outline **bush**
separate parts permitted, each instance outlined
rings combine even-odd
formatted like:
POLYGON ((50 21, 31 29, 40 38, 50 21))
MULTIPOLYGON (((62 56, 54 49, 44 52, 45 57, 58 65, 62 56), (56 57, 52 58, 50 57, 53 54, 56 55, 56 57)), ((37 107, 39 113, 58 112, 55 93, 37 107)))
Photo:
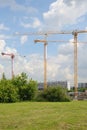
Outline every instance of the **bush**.
POLYGON ((18 75, 12 79, 12 84, 19 88, 22 86, 26 85, 27 83, 27 78, 28 78, 25 72, 24 74, 23 72, 19 75, 18 75))
POLYGON ((1 80, 0 83, 0 102, 4 103, 2 102, 7 103, 15 102, 19 100, 18 91, 18 89, 13 86, 9 80, 1 80))
POLYGON ((37 83, 34 81, 30 81, 29 83, 24 86, 21 86, 19 90, 20 92, 19 91, 20 100, 22 101, 29 100, 33 100, 36 94, 37 90, 37 83))
POLYGON ((39 91, 38 92, 35 100, 38 101, 44 102, 48 100, 45 98, 44 98, 43 94, 44 94, 43 90, 41 90, 39 91))
POLYGON ((28 78, 26 74, 27 73, 20 73, 22 74, 15 77, 14 78, 12 81, 12 83, 17 89, 18 87, 18 92, 20 99, 20 101, 33 100, 35 96, 37 88, 37 82, 33 80, 28 80, 28 78))
POLYGON ((0 102, 10 102, 8 103, 13 102, 20 101, 33 100, 36 94, 37 88, 37 82, 33 80, 29 80, 26 78, 28 78, 26 74, 27 73, 21 73, 21 74, 17 76, 10 80, 7 80, 4 76, 3 74, 3 77, 0 81, 0 102))
POLYGON ((66 90, 62 87, 58 86, 53 86, 55 87, 50 87, 45 90, 44 91, 39 93, 37 97, 37 101, 47 101, 56 102, 60 102, 65 101, 63 102, 68 101, 70 101, 70 99, 68 95, 67 94, 66 90))

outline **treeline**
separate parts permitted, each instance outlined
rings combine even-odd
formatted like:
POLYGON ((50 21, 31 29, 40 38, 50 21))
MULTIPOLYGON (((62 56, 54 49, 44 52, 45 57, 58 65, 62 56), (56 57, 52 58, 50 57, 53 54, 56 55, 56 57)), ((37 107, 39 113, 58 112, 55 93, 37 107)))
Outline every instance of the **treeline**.
POLYGON ((70 99, 68 95, 67 94, 67 90, 62 87, 58 86, 53 86, 52 88, 52 86, 48 88, 45 90, 39 91, 38 89, 38 85, 37 81, 31 80, 33 79, 28 79, 27 75, 25 74, 27 73, 21 73, 21 74, 16 76, 12 79, 6 79, 4 73, 1 80, 0 81, 0 103, 10 103, 14 102, 27 101, 50 101, 54 102, 61 101, 70 101, 70 99))

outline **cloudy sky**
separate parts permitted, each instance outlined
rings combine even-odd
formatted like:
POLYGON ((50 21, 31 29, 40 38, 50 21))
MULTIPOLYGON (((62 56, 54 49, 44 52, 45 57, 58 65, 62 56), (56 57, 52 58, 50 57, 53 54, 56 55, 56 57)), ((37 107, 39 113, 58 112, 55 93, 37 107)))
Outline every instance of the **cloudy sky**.
MULTIPOLYGON (((37 39, 44 39, 44 36, 38 35, 30 35, 31 32, 58 31, 67 31, 82 30, 86 30, 87 28, 87 0, 48 0, 44 1, 40 0, 0 0, 0 53, 5 52, 5 53, 9 54, 12 53, 15 55, 14 62, 14 74, 16 75, 21 73, 22 72, 26 72, 30 79, 31 78, 38 81, 43 81, 44 66, 43 61, 43 54, 44 50, 43 45, 42 43, 34 44, 34 40, 37 39), (15 33, 17 34, 18 32, 21 34, 25 34, 27 35, 14 35, 15 33)), ((68 42, 66 43, 48 42, 47 51, 47 81, 64 80, 72 81, 70 82, 73 83, 73 67, 74 69, 73 62, 73 51, 74 47, 72 42, 73 40, 73 35, 62 35, 58 34, 60 35, 48 35, 47 39, 49 40, 47 41, 54 40, 67 40, 68 42)), ((87 51, 87 44, 82 43, 78 43, 78 78, 79 82, 87 81, 87 57, 86 59, 87 51)), ((7 55, 3 56, 0 54, 0 76, 1 78, 3 72, 4 72, 7 78, 11 78, 11 57, 7 55)), ((87 41, 87 37, 86 36, 87 34, 80 34, 78 37, 78 41, 87 41)))

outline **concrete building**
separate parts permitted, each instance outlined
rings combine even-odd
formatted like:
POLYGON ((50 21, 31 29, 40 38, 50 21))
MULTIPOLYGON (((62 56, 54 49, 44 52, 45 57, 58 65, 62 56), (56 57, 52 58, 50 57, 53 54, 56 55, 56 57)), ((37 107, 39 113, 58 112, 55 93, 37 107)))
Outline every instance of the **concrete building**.
POLYGON ((87 88, 87 83, 78 83, 78 87, 87 88))
MULTIPOLYGON (((64 81, 49 81, 51 82, 47 82, 47 85, 48 87, 53 86, 61 86, 68 89, 69 91, 70 89, 70 82, 64 81)), ((44 84, 42 83, 38 83, 38 89, 41 90, 44 88, 44 84)))

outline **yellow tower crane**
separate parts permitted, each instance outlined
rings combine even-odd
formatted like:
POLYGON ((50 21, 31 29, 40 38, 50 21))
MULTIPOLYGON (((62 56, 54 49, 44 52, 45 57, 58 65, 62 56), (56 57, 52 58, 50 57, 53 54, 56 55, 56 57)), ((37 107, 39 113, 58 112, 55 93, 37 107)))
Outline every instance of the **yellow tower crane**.
POLYGON ((66 41, 54 41, 56 40, 52 41, 47 41, 47 37, 48 35, 59 34, 70 34, 73 32, 66 32, 60 31, 62 32, 56 31, 50 31, 44 32, 40 31, 42 32, 35 32, 25 33, 21 34, 23 33, 18 33, 18 32, 13 35, 20 35, 18 36, 23 35, 44 35, 45 37, 45 39, 43 40, 34 40, 35 43, 40 42, 42 42, 44 45, 44 91, 47 87, 47 46, 48 42, 68 42, 66 41))
POLYGON ((40 39, 34 40, 35 43, 40 42, 44 44, 44 90, 47 89, 47 48, 48 42, 69 42, 69 41, 55 40, 51 41, 47 41, 45 36, 45 39, 41 40, 40 39))
POLYGON ((72 32, 72 35, 74 35, 74 80, 75 94, 75 98, 77 101, 78 95, 78 55, 77 44, 78 40, 77 42, 78 38, 78 34, 81 33, 87 33, 87 30, 78 30, 80 31, 76 30, 72 32))
MULTIPOLYGON (((74 45, 74 80, 75 94, 75 99, 77 99, 78 93, 78 57, 77 52, 78 54, 77 49, 77 44, 78 34, 81 33, 79 34, 83 33, 87 33, 87 30, 77 30, 73 31, 54 31, 40 32, 34 32, 26 33, 20 34, 22 33, 17 33, 14 35, 45 35, 46 36, 51 34, 52 35, 56 34, 54 35, 59 34, 70 34, 74 35, 74 43, 73 41, 74 45)), ((46 74, 46 58, 44 58, 45 62, 44 67, 45 70, 44 75, 44 82, 45 88, 47 88, 46 77, 45 78, 46 74)), ((37 42, 43 42, 44 44, 44 57, 46 57, 45 53, 47 52, 45 51, 46 49, 47 42, 46 39, 44 40, 40 41, 42 40, 37 41, 39 40, 34 41, 37 42)))
POLYGON ((45 35, 45 40, 34 40, 35 43, 40 42, 44 43, 44 90, 47 89, 47 39, 46 41, 47 35, 45 35))

